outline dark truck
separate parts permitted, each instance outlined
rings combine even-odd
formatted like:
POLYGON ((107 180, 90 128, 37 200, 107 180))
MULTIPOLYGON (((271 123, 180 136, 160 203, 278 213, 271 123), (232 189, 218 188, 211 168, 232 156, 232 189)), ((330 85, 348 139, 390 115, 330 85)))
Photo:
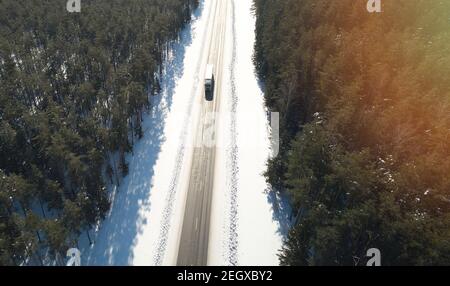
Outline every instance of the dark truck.
POLYGON ((214 72, 214 67, 212 64, 208 64, 206 69, 205 78, 205 99, 208 101, 212 101, 214 97, 214 89, 215 85, 214 72))

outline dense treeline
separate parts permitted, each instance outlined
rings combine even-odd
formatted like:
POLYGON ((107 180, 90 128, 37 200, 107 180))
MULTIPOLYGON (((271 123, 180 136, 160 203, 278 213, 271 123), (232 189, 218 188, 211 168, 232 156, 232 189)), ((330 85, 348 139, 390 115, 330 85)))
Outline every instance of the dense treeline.
POLYGON ((1 0, 0 5, 0 265, 41 264, 55 259, 60 262, 68 247, 75 246, 78 236, 104 217, 109 207, 108 197, 105 186, 109 183, 120 183, 120 177, 128 172, 124 153, 131 151, 133 140, 142 136, 141 122, 143 113, 149 106, 149 95, 159 91, 158 80, 164 58, 167 54, 169 42, 176 39, 181 28, 190 18, 191 12, 198 4, 198 0, 83 0, 81 13, 67 13, 65 0, 1 0))
POLYGON ((450 1, 407 0, 383 1, 383 13, 369 14, 366 9, 367 0, 283 0, 254 0, 257 17, 257 38, 255 60, 260 77, 265 81, 266 100, 269 108, 280 112, 282 149, 279 156, 269 162, 267 178, 274 188, 290 195, 295 211, 295 223, 280 253, 280 260, 282 265, 366 265, 366 250, 373 247, 380 248, 383 265, 450 265, 450 79, 449 27, 450 1))

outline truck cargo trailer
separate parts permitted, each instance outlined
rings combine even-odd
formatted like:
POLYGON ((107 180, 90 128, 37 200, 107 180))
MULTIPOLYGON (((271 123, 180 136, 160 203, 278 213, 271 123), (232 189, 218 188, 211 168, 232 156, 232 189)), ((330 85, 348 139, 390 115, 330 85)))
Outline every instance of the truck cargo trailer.
POLYGON ((214 75, 214 67, 212 64, 208 64, 206 69, 205 78, 205 99, 208 101, 212 101, 214 97, 214 88, 215 84, 214 75))

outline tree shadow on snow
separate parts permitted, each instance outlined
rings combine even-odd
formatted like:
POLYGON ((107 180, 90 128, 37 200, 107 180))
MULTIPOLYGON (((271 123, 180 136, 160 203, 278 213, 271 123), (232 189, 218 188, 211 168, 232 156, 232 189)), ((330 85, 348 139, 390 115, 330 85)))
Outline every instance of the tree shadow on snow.
POLYGON ((274 221, 278 222, 278 233, 285 239, 288 233, 292 226, 293 216, 291 207, 288 199, 286 195, 280 194, 276 191, 272 189, 268 189, 266 192, 268 201, 272 207, 272 212, 273 216, 272 217, 274 221))

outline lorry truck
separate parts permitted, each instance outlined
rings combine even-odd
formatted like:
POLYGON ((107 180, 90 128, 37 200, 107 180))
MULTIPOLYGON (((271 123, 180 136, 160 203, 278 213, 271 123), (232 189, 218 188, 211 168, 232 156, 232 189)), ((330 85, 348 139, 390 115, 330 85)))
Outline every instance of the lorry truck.
POLYGON ((205 78, 205 99, 208 101, 212 101, 214 97, 214 88, 215 84, 214 73, 214 67, 212 64, 208 64, 206 69, 205 78))

